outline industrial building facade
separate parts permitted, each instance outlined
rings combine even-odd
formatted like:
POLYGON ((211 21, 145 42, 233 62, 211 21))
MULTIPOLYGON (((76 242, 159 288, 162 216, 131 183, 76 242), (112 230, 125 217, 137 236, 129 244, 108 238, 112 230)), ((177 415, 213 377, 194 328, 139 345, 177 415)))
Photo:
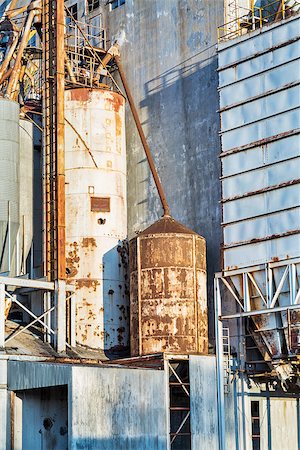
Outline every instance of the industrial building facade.
POLYGON ((0 449, 215 450, 300 450, 299 361, 300 337, 300 244, 299 55, 300 3, 293 0, 267 1, 203 0, 21 1, 0 1, 0 436, 0 449))

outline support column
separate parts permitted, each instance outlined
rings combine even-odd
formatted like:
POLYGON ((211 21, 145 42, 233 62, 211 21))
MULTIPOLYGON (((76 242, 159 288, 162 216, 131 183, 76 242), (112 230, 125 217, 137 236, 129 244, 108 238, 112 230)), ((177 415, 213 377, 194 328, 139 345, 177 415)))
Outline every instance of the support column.
POLYGON ((55 305, 56 327, 56 348, 57 352, 65 352, 66 348, 66 285, 65 281, 61 280, 57 280, 55 283, 55 305))
POLYGON ((76 292, 72 293, 70 300, 70 343, 71 347, 75 347, 76 345, 76 292))
POLYGON ((218 414, 219 436, 219 450, 226 450, 225 418, 224 393, 224 366, 223 343, 223 325, 220 317, 222 313, 221 304, 221 295, 220 291, 219 280, 215 278, 214 282, 215 302, 215 320, 216 342, 217 370, 218 394, 218 414))
POLYGON ((2 283, 0 283, 0 349, 4 348, 5 346, 5 285, 2 283))

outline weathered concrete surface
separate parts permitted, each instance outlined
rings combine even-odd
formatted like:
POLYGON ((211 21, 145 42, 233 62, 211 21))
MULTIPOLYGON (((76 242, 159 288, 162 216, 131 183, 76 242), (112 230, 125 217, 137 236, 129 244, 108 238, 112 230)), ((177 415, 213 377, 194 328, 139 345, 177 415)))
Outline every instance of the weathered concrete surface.
MULTIPOLYGON (((220 152, 217 85, 217 66, 215 45, 217 40, 217 26, 223 23, 223 0, 150 0, 126 0, 126 4, 111 11, 107 8, 107 25, 111 39, 122 30, 125 41, 121 48, 122 59, 127 78, 137 105, 146 136, 154 155, 160 177, 164 185, 173 216, 203 236, 207 240, 208 280, 208 299, 212 299, 212 274, 219 268, 220 226, 221 219, 218 201, 220 200, 219 165, 218 156, 220 152)), ((157 219, 161 213, 161 205, 129 110, 126 119, 128 167, 128 212, 129 238, 133 236, 135 231, 141 230, 157 219)))
POLYGON ((70 394, 72 399, 72 406, 70 422, 72 439, 69 448, 73 450, 83 449, 88 450, 96 449, 111 450, 121 449, 140 450, 166 450, 168 437, 166 419, 164 372, 155 370, 108 368, 73 367, 72 374, 72 390, 70 394))

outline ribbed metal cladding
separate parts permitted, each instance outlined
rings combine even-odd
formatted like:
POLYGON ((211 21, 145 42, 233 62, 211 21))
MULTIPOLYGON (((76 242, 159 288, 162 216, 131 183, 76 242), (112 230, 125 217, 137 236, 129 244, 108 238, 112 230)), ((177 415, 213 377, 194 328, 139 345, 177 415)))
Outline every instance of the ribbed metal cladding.
POLYGON ((15 263, 13 260, 17 234, 19 227, 19 104, 13 101, 2 98, 0 100, 0 257, 0 272, 10 272, 10 275, 15 275, 15 263))
POLYGON ((25 269, 24 264, 31 247, 33 235, 33 125, 29 120, 21 119, 20 122, 20 242, 21 246, 20 257, 20 265, 23 272, 25 269))
POLYGON ((206 246, 204 238, 185 227, 170 217, 165 216, 147 229, 138 236, 130 241, 130 311, 131 352, 132 356, 152 354, 161 352, 184 353, 197 353, 206 354, 208 349, 207 299, 206 290, 206 246))

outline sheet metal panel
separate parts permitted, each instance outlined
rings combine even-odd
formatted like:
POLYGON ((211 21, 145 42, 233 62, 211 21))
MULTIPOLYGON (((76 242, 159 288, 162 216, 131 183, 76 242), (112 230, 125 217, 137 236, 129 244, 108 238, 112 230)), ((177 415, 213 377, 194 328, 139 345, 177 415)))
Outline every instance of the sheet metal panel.
POLYGON ((219 68, 231 64, 239 62, 242 59, 252 57, 261 52, 263 52, 270 48, 286 44, 286 43, 294 38, 299 37, 299 17, 294 17, 281 23, 263 27, 255 32, 250 33, 237 39, 219 44, 219 68), (229 52, 224 51, 230 49, 229 52))
POLYGON ((300 252, 300 237, 298 232, 300 221, 300 160, 299 139, 300 119, 299 106, 300 100, 299 77, 299 44, 294 41, 299 36, 300 20, 298 16, 284 22, 278 23, 219 46, 219 71, 221 108, 222 172, 223 234, 224 249, 223 254, 223 265, 225 269, 244 267, 274 260, 298 256, 300 252))
POLYGON ((10 276, 15 276, 16 273, 14 261, 12 261, 19 225, 19 179, 20 175, 19 170, 20 166, 19 141, 19 116, 20 108, 18 103, 1 97, 0 104, 0 256, 0 272, 10 272, 10 276))
POLYGON ((189 358, 190 393, 191 428, 192 438, 192 449, 205 450, 219 450, 218 438, 217 391, 216 364, 216 358, 213 356, 195 356, 191 355, 189 358))
POLYGON ((36 362, 22 361, 9 361, 8 366, 8 388, 15 391, 29 389, 33 389, 53 386, 64 385, 68 384, 71 377, 71 366, 69 365, 36 362))
MULTIPOLYGON (((260 120, 238 129, 229 130, 222 135, 222 139, 223 151, 229 150, 236 147, 245 146, 256 141, 270 138, 276 135, 289 132, 291 130, 298 129, 300 126, 300 116, 298 110, 291 110, 268 118, 264 120, 260 120)), ((232 115, 234 115, 234 109, 232 109, 232 115)))
MULTIPOLYGON (((226 69, 222 69, 219 73, 219 86, 224 87, 238 80, 242 80, 252 76, 257 76, 267 70, 272 70, 278 66, 283 65, 300 57, 300 47, 298 41, 295 42, 292 42, 288 45, 276 49, 271 52, 258 56, 253 59, 241 62, 237 65, 232 65, 226 69)), ((254 85, 251 89, 255 89, 254 85)))
MULTIPOLYGON (((243 79, 236 83, 234 93, 232 90, 231 85, 224 86, 220 94, 220 106, 222 109, 224 105, 228 105, 244 101, 249 98, 249 94, 252 98, 259 95, 263 95, 267 91, 279 89, 291 83, 299 82, 298 75, 299 64, 297 60, 292 60, 291 62, 287 62, 283 65, 273 68, 266 72, 264 71, 261 73, 252 77, 243 79)), ((253 65, 248 60, 248 65, 253 65)))
POLYGON ((72 376, 72 389, 70 393, 72 399, 71 426, 70 434, 72 438, 69 448, 73 450, 102 448, 106 450, 126 449, 135 450, 166 450, 168 437, 166 420, 168 412, 166 408, 165 395, 164 371, 136 369, 77 367, 73 367, 72 376))

